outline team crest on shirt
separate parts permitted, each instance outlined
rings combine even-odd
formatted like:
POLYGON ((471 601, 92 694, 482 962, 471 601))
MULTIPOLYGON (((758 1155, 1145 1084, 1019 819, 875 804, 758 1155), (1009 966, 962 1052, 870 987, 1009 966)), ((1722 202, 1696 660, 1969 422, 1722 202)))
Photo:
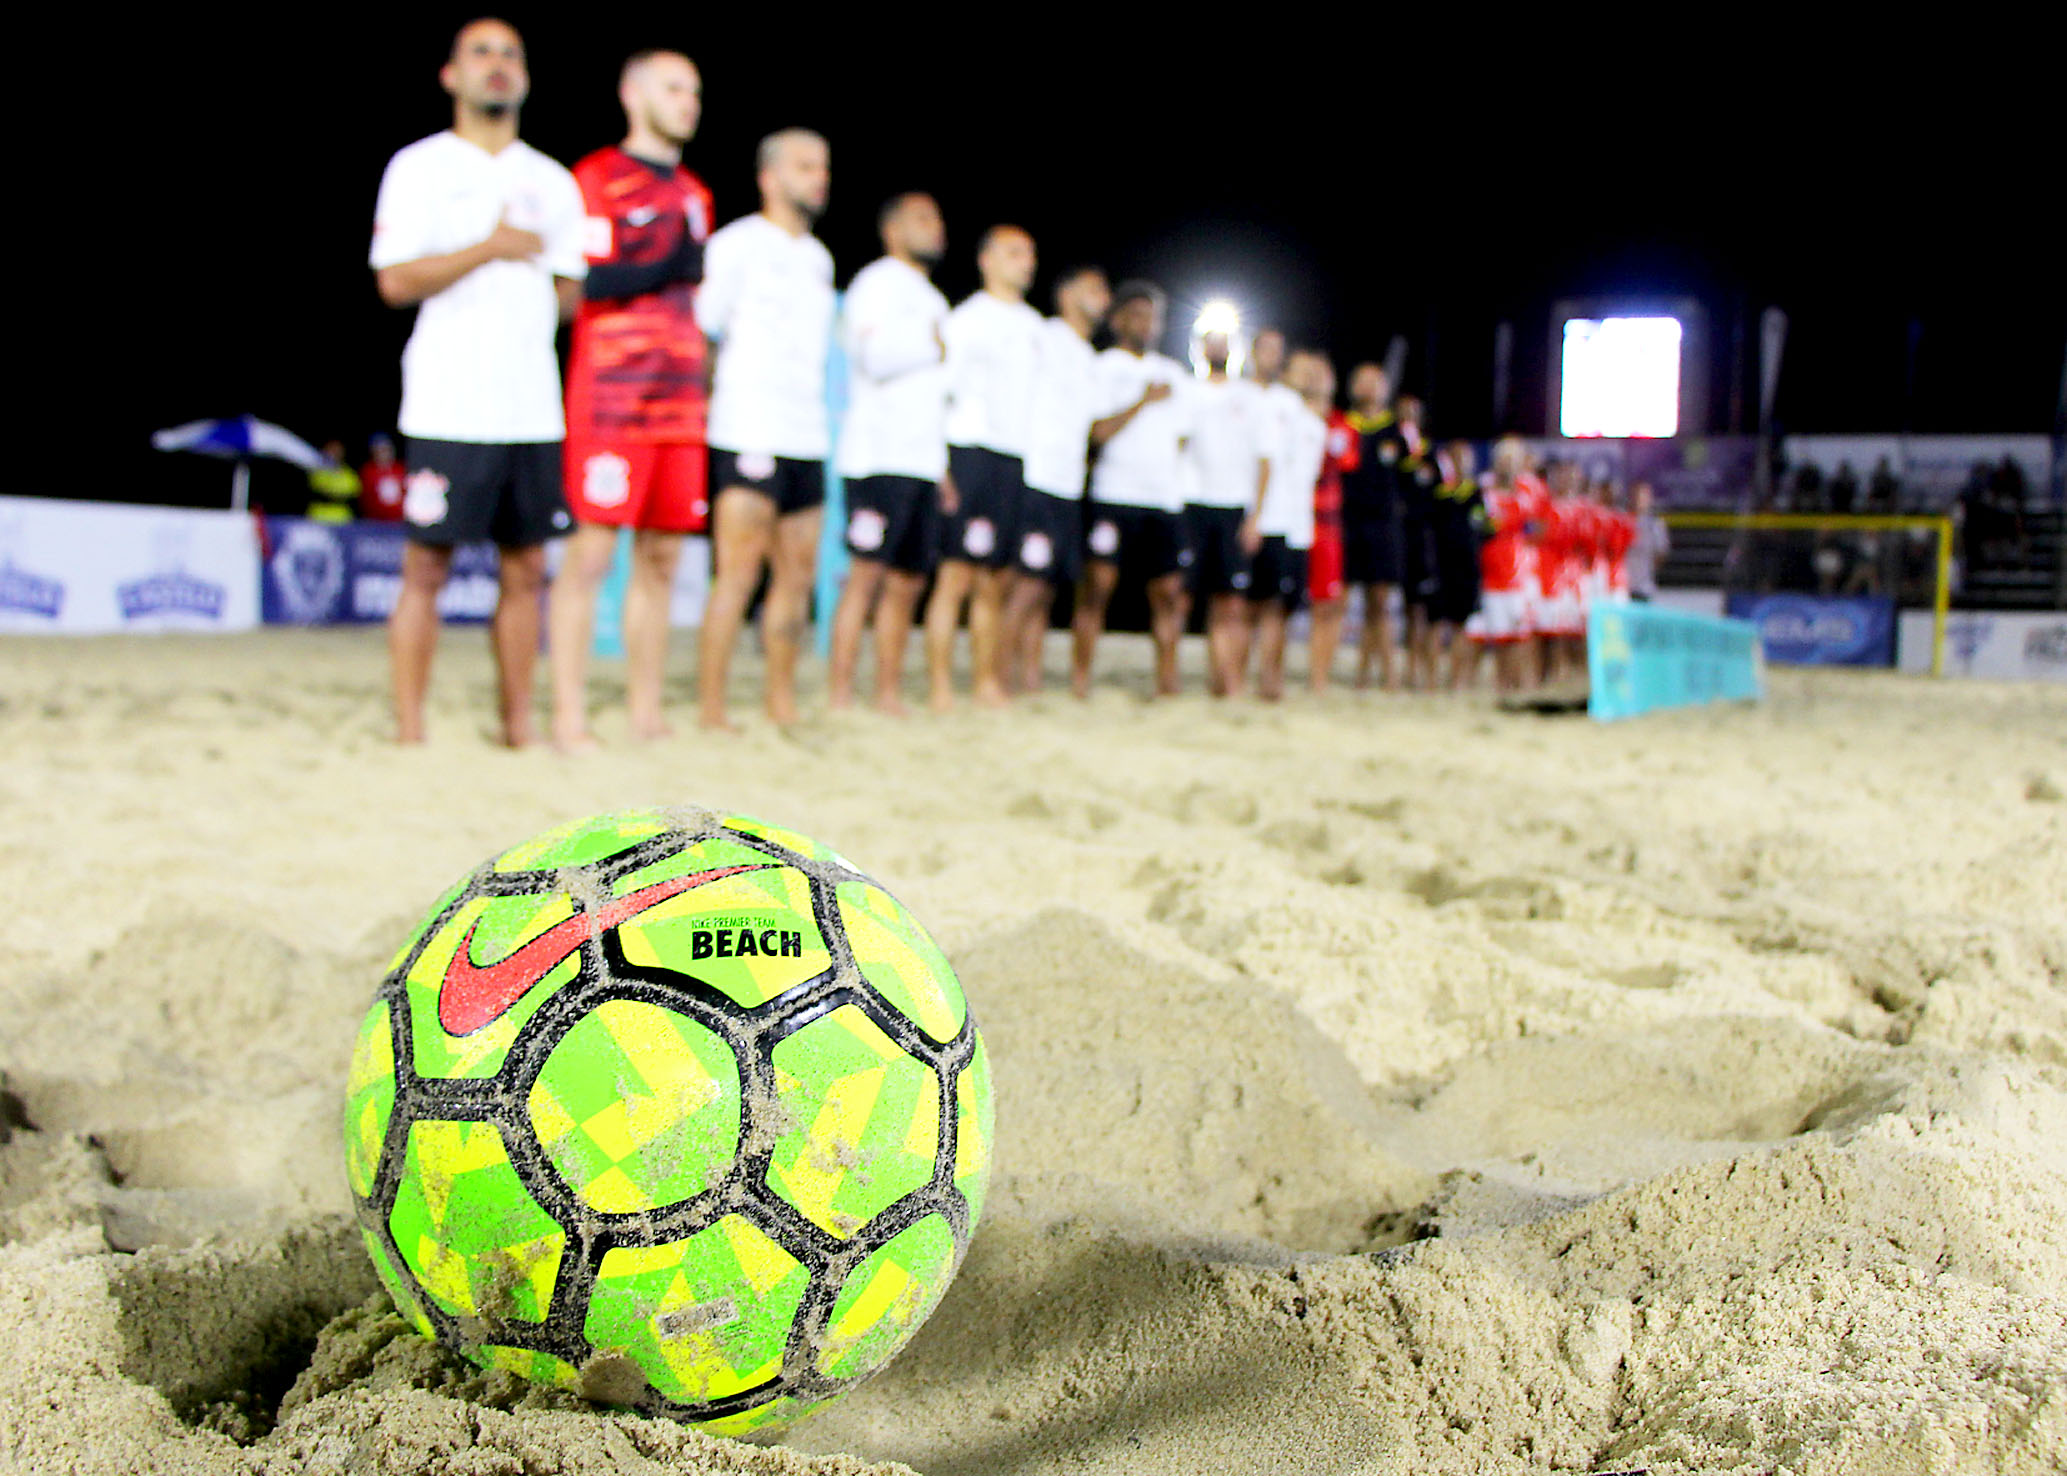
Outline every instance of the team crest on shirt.
POLYGON ((449 478, 428 468, 411 472, 405 484, 403 511, 406 521, 421 527, 431 526, 444 521, 448 511, 449 478))
POLYGON ((1101 520, 1093 525, 1087 540, 1091 552, 1102 557, 1110 557, 1118 551, 1120 538, 1117 525, 1110 520, 1101 520))
POLYGON ((1022 543, 1020 554, 1020 561, 1030 569, 1039 570, 1049 568, 1053 561, 1053 547, 1047 533, 1036 531, 1027 534, 1022 543))
POLYGON ((971 519, 966 528, 963 540, 964 551, 974 558, 987 558, 996 548, 996 531, 991 521, 984 518, 971 519))
POLYGON ((583 499, 594 507, 607 508, 620 506, 628 500, 630 489, 630 464, 626 458, 614 452, 600 452, 588 457, 584 465, 583 499))
POLYGON ((858 551, 872 552, 882 548, 887 530, 886 520, 881 512, 871 508, 860 508, 855 510, 850 518, 847 535, 850 546, 858 551))

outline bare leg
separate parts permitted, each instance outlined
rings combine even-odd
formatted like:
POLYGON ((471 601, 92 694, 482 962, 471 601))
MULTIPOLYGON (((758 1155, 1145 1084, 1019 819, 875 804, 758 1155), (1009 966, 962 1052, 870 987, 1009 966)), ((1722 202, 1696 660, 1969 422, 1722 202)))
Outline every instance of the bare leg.
POLYGON ((1209 663, 1209 693, 1214 696, 1238 697, 1243 689, 1247 622, 1244 597, 1233 593, 1221 593, 1210 596, 1207 617, 1207 639, 1209 663))
POLYGON ((1355 685, 1359 690, 1368 687, 1380 637, 1377 624, 1379 608, 1379 586, 1367 584, 1360 587, 1363 591, 1363 619, 1358 643, 1355 685))
POLYGON ((1262 602, 1258 610, 1257 642, 1259 655, 1257 694, 1262 700, 1274 702, 1283 697, 1287 621, 1283 601, 1273 598, 1262 602))
POLYGON ((969 617, 973 675, 973 697, 978 706, 996 707, 1005 705, 1009 698, 1004 675, 1005 592, 1012 573, 1007 569, 980 568, 976 571, 969 617))
POLYGON ((586 712, 586 682, 598 591, 611 566, 620 532, 615 526, 582 523, 566 541, 561 565, 553 580, 548 601, 549 654, 548 663, 553 702, 552 743, 563 752, 583 751, 597 746, 588 731, 586 712))
POLYGON ((1395 637, 1391 612, 1391 599, 1395 586, 1388 584, 1368 586, 1364 639, 1373 646, 1376 654, 1380 686, 1387 691, 1397 691, 1399 686, 1395 637))
POLYGON ((767 662, 766 705, 771 719, 784 727, 798 720, 794 672, 806 629, 822 520, 822 509, 816 507, 781 517, 776 527, 770 585, 763 611, 763 637, 767 662))
POLYGON ((901 691, 904 655, 920 597, 925 585, 925 576, 891 569, 886 576, 875 612, 877 669, 874 701, 878 710, 899 717, 905 712, 901 691))
POLYGON ((952 661, 955 639, 964 603, 968 599, 977 571, 975 566, 964 560, 944 559, 937 568, 933 591, 925 612, 925 650, 929 679, 930 703, 935 711, 945 711, 952 707, 952 661))
POLYGON ((1148 586, 1151 632, 1156 650, 1156 693, 1161 696, 1175 695, 1180 689, 1178 663, 1180 642, 1188 609, 1188 596, 1184 587, 1182 573, 1172 573, 1150 580, 1148 586))
POLYGON ((1072 623, 1072 691, 1079 699, 1088 695, 1096 644, 1104 628, 1108 606, 1118 580, 1118 565, 1093 559, 1087 563, 1086 574, 1078 589, 1072 623))
POLYGON ((887 571, 880 561, 856 557, 850 561, 848 575, 834 619, 829 668, 829 703, 836 709, 852 706, 854 681, 863 636, 887 571))
POLYGON ((1037 692, 1042 685, 1041 652, 1054 591, 1046 581, 1021 572, 1013 581, 1008 592, 1005 616, 1004 659, 1008 687, 1021 692, 1037 692))
POLYGON ((541 599, 545 585, 545 550, 541 544, 524 547, 504 547, 499 550, 499 596, 491 634, 497 668, 502 741, 512 749, 527 746, 534 738, 532 703, 534 678, 540 643, 541 599))
POLYGON ((683 534, 642 529, 634 534, 632 567, 623 612, 623 633, 627 664, 627 701, 631 730, 639 739, 656 739, 672 735, 664 715, 663 695, 673 584, 683 549, 683 534))
POLYGON ((401 590, 388 624, 388 630, 397 742, 413 745, 425 741, 424 704, 439 627, 436 599, 449 574, 454 550, 410 543, 404 549, 401 590))
POLYGON ((726 688, 732 651, 764 564, 771 556, 775 535, 776 508, 772 498, 746 488, 726 488, 719 492, 712 514, 714 572, 699 642, 699 724, 708 729, 732 729, 726 713, 726 688))
MULTIPOLYGON (((1432 691, 1437 687, 1437 636, 1424 605, 1409 604, 1406 615, 1409 664, 1409 683, 1419 690, 1432 691)), ((1463 638, 1455 627, 1447 627, 1451 633, 1451 661, 1454 672, 1456 656, 1463 638)))
POLYGON ((1330 684, 1335 653, 1339 647, 1345 611, 1345 599, 1337 598, 1314 604, 1312 615, 1308 680, 1310 690, 1316 693, 1325 691, 1330 684))

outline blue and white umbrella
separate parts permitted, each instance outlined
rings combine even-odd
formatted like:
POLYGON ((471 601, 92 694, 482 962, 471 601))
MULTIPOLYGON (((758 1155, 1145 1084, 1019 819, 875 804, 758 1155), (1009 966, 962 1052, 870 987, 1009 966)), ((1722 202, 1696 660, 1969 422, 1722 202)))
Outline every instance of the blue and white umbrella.
POLYGON ((322 455, 305 441, 280 426, 247 414, 229 419, 198 420, 153 433, 152 445, 161 452, 185 451, 233 460, 232 510, 245 511, 249 501, 249 460, 259 457, 279 459, 311 471, 325 465, 322 455))

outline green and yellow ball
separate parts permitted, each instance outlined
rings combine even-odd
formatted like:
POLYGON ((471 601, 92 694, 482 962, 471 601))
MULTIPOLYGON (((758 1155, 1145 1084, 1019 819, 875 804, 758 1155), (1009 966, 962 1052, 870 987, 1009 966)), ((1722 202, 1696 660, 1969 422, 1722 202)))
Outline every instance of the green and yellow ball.
POLYGON ((346 1169, 370 1257, 406 1321, 478 1365, 732 1435, 774 1431, 829 1402, 888 1362, 935 1307, 961 1261, 982 1210, 993 1132, 986 1052, 952 968, 926 932, 894 898, 834 853, 804 836, 744 817, 659 809, 603 815, 550 831, 490 859, 448 892, 396 957, 361 1025, 347 1088, 346 1169))

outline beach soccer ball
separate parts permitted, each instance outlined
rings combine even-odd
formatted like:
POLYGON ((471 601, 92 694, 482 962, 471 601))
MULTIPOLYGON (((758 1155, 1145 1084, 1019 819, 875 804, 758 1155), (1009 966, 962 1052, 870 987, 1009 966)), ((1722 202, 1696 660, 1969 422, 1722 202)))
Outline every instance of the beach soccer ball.
POLYGON ((961 1261, 982 1209, 990 1159, 992 1104, 986 1053, 952 968, 923 928, 894 898, 830 850, 798 834, 742 817, 673 809, 602 815, 548 832, 490 859, 451 889, 397 955, 360 1027, 347 1089, 344 1154, 361 1229, 378 1274, 407 1322, 480 1366, 735 1436, 775 1430, 835 1398, 889 1361, 934 1308, 961 1261))

